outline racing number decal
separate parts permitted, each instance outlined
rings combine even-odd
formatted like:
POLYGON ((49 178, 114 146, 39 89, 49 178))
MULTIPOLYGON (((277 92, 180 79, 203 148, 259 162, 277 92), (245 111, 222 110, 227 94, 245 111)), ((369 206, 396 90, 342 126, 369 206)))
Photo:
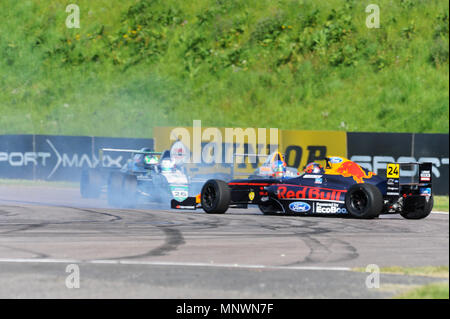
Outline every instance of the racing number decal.
POLYGON ((387 169, 387 178, 399 178, 399 164, 388 164, 387 169))

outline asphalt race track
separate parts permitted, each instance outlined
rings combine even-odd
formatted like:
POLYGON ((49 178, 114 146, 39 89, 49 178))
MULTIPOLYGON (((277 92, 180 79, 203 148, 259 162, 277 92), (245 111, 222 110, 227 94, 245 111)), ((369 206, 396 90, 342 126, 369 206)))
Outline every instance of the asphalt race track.
POLYGON ((404 220, 401 216, 386 216, 373 220, 356 220, 343 218, 268 216, 261 215, 257 209, 229 210, 225 215, 208 215, 201 211, 176 211, 154 205, 143 206, 133 210, 108 208, 104 199, 94 200, 82 199, 77 189, 23 186, 0 185, 0 298, 384 298, 394 296, 409 286, 444 280, 439 278, 380 274, 380 288, 366 288, 367 273, 352 271, 354 267, 365 267, 370 264, 381 266, 437 266, 449 264, 449 215, 444 213, 432 213, 426 220, 404 220), (81 287, 73 289, 66 288, 66 267, 71 264, 79 265, 81 287))

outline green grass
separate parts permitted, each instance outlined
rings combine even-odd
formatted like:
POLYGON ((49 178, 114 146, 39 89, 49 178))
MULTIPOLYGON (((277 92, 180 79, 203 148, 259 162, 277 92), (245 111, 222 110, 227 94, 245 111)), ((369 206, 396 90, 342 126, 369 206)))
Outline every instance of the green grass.
POLYGON ((449 278, 449 266, 432 266, 412 267, 408 267, 392 266, 390 267, 381 267, 380 270, 381 273, 392 274, 399 274, 411 276, 426 276, 430 277, 449 278))
MULTIPOLYGON (((412 267, 392 266, 387 267, 380 267, 380 273, 391 274, 396 274, 412 276, 423 276, 443 278, 449 278, 449 266, 428 266, 412 267)), ((366 268, 358 267, 353 269, 353 271, 363 272, 367 271, 364 269, 366 268)))
POLYGON ((434 201, 433 210, 438 211, 442 211, 449 212, 449 196, 432 196, 434 197, 434 201))
POLYGON ((449 282, 444 282, 442 283, 434 283, 415 288, 409 290, 393 298, 402 299, 449 299, 449 282))
POLYGON ((203 126, 277 127, 283 129, 414 132, 449 132, 449 62, 448 1, 402 1, 380 0, 381 29, 368 29, 365 24, 367 1, 260 0, 238 1, 205 0, 182 2, 176 0, 76 1, 81 10, 81 29, 67 29, 65 25, 67 1, 3 0, 0 4, 0 102, 0 134, 26 133, 150 137, 154 126, 171 125, 192 125, 192 119, 201 119, 203 126))

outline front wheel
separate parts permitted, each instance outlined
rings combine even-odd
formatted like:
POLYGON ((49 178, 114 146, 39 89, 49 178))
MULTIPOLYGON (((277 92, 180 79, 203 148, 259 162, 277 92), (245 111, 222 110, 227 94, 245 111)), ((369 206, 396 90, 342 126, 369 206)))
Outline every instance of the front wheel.
POLYGON ((203 208, 206 213, 213 214, 222 214, 226 212, 229 206, 230 201, 231 197, 231 192, 229 187, 227 183, 221 180, 212 179, 207 181, 202 188, 201 195, 201 203, 203 208))
POLYGON ((346 208, 349 214, 354 218, 367 219, 378 217, 382 210, 383 206, 383 197, 379 189, 375 186, 371 184, 363 183, 365 184, 355 184, 349 188, 345 197, 345 202, 346 208))

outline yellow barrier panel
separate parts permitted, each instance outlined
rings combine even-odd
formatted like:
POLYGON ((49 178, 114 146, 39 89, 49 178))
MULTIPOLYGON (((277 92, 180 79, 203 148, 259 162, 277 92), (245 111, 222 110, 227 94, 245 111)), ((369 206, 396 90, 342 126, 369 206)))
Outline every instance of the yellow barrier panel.
POLYGON ((155 150, 160 151, 170 148, 172 144, 177 140, 181 140, 189 149, 193 154, 191 158, 191 164, 187 165, 191 172, 195 170, 199 176, 216 173, 242 175, 248 176, 267 158, 263 157, 239 156, 233 157, 234 153, 242 154, 246 153, 255 154, 268 154, 271 147, 273 151, 278 150, 279 146, 279 129, 251 128, 219 128, 201 127, 194 121, 194 127, 156 127, 153 134, 155 143, 155 150), (217 149, 213 145, 221 145, 220 154, 215 153, 217 149))
POLYGON ((294 167, 301 170, 308 164, 326 156, 338 156, 347 157, 347 134, 343 131, 309 131, 281 130, 281 139, 282 151, 285 155, 288 166, 294 167))
MULTIPOLYGON (((347 157, 347 136, 345 131, 309 131, 279 130, 261 129, 219 128, 195 127, 155 127, 153 133, 156 151, 162 151, 170 148, 173 142, 179 139, 192 151, 197 151, 197 154, 212 153, 210 142, 222 145, 221 164, 213 164, 214 160, 210 155, 210 162, 200 164, 201 159, 190 158, 195 163, 188 166, 199 174, 206 174, 217 173, 230 174, 233 153, 269 154, 269 144, 278 144, 278 149, 286 155, 286 160, 289 166, 302 170, 306 164, 327 156, 333 155, 347 157)), ((235 177, 251 174, 266 158, 262 157, 236 157, 234 168, 235 177)))

